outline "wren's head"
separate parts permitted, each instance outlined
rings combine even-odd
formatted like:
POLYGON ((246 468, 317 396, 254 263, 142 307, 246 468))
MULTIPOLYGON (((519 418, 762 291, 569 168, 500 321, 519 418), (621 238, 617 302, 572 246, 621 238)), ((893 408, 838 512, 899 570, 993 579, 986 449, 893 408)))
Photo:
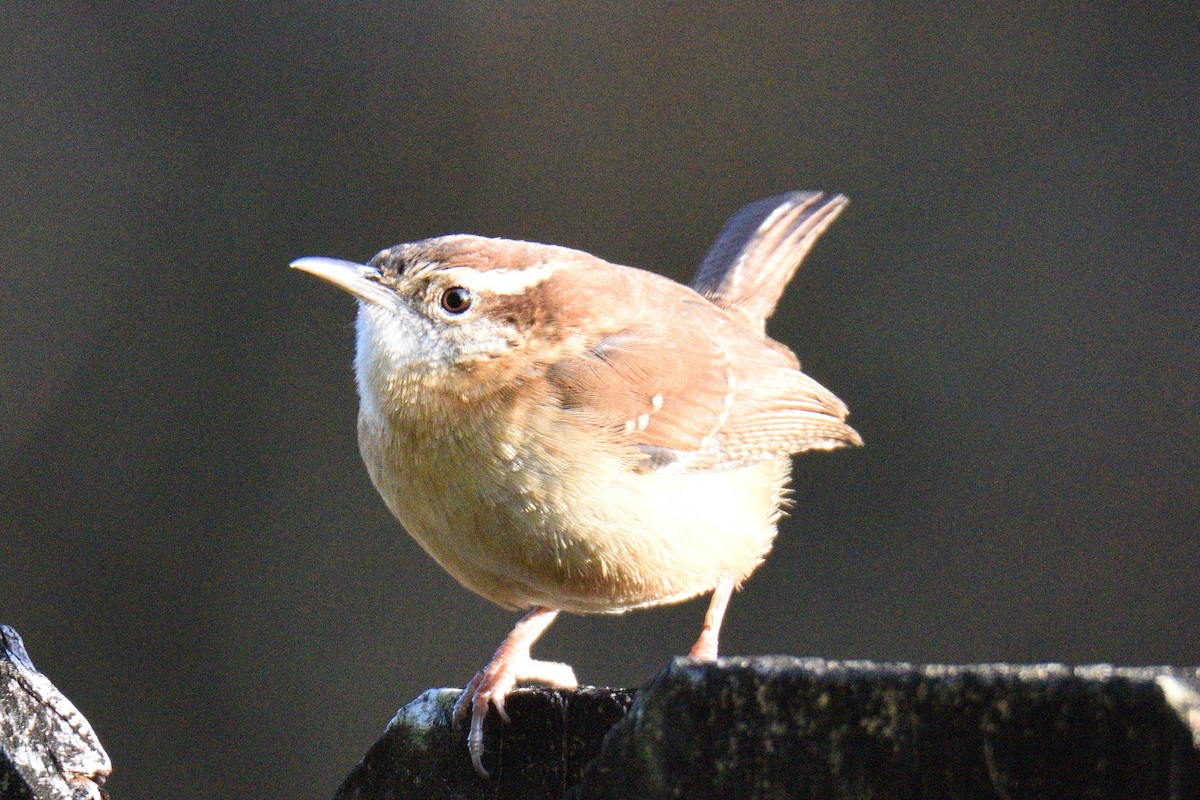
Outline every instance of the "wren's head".
POLYGON ((561 247, 464 235, 453 235, 399 245, 383 250, 366 265, 325 258, 301 258, 291 265, 327 280, 359 297, 356 370, 364 402, 383 391, 388 397, 442 390, 464 396, 518 377, 521 371, 553 350, 560 333, 570 329, 558 318, 567 306, 552 297, 564 289, 555 276, 596 259, 586 253, 561 247))

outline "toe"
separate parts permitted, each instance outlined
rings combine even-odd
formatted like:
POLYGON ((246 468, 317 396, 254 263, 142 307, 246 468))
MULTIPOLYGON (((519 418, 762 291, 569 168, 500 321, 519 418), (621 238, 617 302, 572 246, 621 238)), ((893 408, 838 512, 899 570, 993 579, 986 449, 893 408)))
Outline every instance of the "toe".
POLYGON ((453 706, 452 713, 452 718, 455 724, 461 724, 466 717, 468 712, 472 707, 475 694, 483 677, 482 670, 476 674, 462 691, 453 706))
POLYGON ((564 689, 573 689, 578 687, 578 682, 573 670, 569 665, 557 662, 539 661, 531 661, 526 664, 519 678, 523 681, 533 681, 557 688, 564 689))

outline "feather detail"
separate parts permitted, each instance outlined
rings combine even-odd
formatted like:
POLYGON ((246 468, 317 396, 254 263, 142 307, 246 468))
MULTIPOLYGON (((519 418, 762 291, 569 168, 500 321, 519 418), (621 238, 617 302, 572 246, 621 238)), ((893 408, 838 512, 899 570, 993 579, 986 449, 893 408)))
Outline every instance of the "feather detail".
POLYGON ((848 413, 844 404, 823 386, 798 370, 794 357, 782 348, 763 348, 761 339, 714 307, 700 307, 685 317, 662 318, 610 333, 581 355, 558 360, 545 373, 563 409, 575 415, 579 424, 594 427, 619 444, 635 448, 642 456, 635 466, 640 472, 666 468, 694 470, 735 468, 784 454, 861 444, 860 436, 844 422, 848 413))
POLYGON ((742 208, 729 219, 703 261, 692 284, 694 289, 754 331, 764 332, 766 319, 772 314, 784 290, 819 237, 845 208, 849 201, 843 194, 827 198, 821 192, 792 192, 752 203, 742 208))

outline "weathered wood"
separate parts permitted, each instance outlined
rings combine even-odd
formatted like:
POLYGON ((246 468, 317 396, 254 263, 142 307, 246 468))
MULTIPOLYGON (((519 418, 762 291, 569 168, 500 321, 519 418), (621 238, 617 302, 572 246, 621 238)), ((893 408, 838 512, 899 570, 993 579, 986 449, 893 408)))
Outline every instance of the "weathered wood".
POLYGON ((470 768, 463 729, 453 727, 448 713, 458 690, 431 690, 402 710, 338 792, 338 800, 509 798, 595 800, 638 798, 886 798, 988 800, 1060 798, 1195 800, 1200 797, 1200 671, 1194 669, 984 665, 967 667, 892 665, 778 657, 724 659, 710 665, 679 658, 638 694, 622 718, 630 694, 617 690, 520 690, 508 701, 513 721, 503 725, 493 712, 485 728, 486 764, 496 778, 484 782, 470 768))
POLYGON ((1120 669, 1104 666, 1071 668, 1059 665, 950 667, 845 663, 777 657, 699 664, 678 659, 639 696, 627 718, 610 735, 599 758, 588 769, 575 796, 580 800, 624 797, 971 798, 1086 798, 1190 800, 1200 796, 1200 684, 1195 670, 1120 669))

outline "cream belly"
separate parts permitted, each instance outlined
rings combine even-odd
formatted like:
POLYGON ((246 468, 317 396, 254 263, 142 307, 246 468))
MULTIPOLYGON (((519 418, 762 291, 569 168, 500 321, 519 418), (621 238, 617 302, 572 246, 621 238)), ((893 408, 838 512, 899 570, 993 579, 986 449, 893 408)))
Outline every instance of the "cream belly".
POLYGON ((580 442, 578 431, 561 410, 553 409, 522 427, 480 414, 466 421, 460 414, 455 425, 403 425, 364 404, 359 420, 360 449, 373 482, 395 516, 419 544, 465 587, 506 608, 523 608, 538 605, 579 613, 617 613, 636 607, 684 600, 713 588, 724 573, 743 581, 770 550, 783 489, 790 471, 790 459, 782 455, 742 469, 691 472, 664 470, 638 474, 611 446, 591 441, 589 452, 555 451, 544 443, 580 442), (536 451, 528 442, 541 441, 536 451))

